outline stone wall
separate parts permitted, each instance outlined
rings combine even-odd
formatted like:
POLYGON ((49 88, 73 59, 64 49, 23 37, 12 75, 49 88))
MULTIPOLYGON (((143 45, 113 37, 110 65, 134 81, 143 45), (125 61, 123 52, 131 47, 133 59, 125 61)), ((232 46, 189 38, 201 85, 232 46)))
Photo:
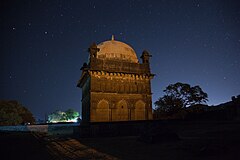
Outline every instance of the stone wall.
POLYGON ((73 134, 74 132, 74 128, 80 125, 76 123, 77 124, 54 124, 32 125, 26 125, 8 126, 0 126, 0 131, 9 131, 14 132, 12 131, 23 132, 38 132, 50 134, 73 134))
POLYGON ((101 93, 97 93, 93 92, 92 94, 91 92, 91 105, 90 112, 91 122, 102 121, 119 121, 140 120, 147 120, 152 119, 152 111, 151 100, 151 96, 143 96, 140 94, 119 94, 101 93), (104 116, 102 116, 101 112, 107 114, 108 118, 104 116))
POLYGON ((94 92, 99 92, 118 93, 125 93, 144 94, 149 94, 150 96, 151 92, 150 81, 152 77, 148 75, 129 74, 125 73, 112 73, 101 71, 90 71, 89 73, 91 77, 91 91, 94 92))
POLYGON ((143 74, 150 74, 149 64, 132 63, 121 61, 108 60, 104 60, 92 57, 90 65, 91 70, 103 71, 114 72, 128 73, 143 74))
POLYGON ((151 84, 150 82, 154 75, 150 73, 149 63, 132 63, 124 61, 101 59, 92 56, 88 64, 85 63, 82 68, 82 74, 77 86, 82 88, 82 114, 83 122, 102 122, 142 120, 148 120, 152 119, 152 101, 151 84))
POLYGON ((240 121, 194 121, 174 120, 150 120, 146 121, 136 121, 114 122, 96 122, 91 123, 88 125, 81 125, 78 127, 76 127, 74 132, 76 136, 81 137, 100 137, 123 136, 139 136, 146 133, 156 134, 161 133, 161 132, 166 133, 166 131, 170 131, 173 133, 178 133, 179 135, 184 134, 192 133, 192 131, 198 132, 199 131, 204 131, 200 129, 204 129, 206 131, 216 130, 217 131, 224 126, 226 130, 227 129, 231 130, 235 129, 239 129, 240 128, 235 128, 240 126, 240 121))

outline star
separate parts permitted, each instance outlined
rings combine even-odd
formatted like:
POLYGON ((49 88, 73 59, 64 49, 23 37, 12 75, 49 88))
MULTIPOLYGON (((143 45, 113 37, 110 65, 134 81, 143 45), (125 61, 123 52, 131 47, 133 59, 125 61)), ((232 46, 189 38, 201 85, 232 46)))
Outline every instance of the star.
POLYGON ((105 1, 77 1, 66 3, 63 1, 49 1, 38 0, 38 3, 29 3, 26 5, 20 5, 14 2, 2 11, 4 16, 4 24, 2 25, 1 36, 6 44, 0 45, 3 52, 3 67, 4 71, 0 83, 5 84, 8 89, 4 90, 4 97, 11 98, 22 94, 24 99, 21 101, 29 103, 29 107, 38 108, 35 114, 56 109, 49 106, 56 106, 50 103, 45 94, 50 90, 53 94, 59 92, 59 89, 63 89, 68 96, 58 95, 64 104, 65 98, 79 108, 81 107, 79 99, 70 99, 78 96, 81 91, 75 88, 75 80, 78 80, 79 70, 84 62, 88 60, 88 55, 87 49, 93 41, 100 43, 110 38, 107 37, 113 33, 119 36, 118 40, 125 42, 133 47, 141 64, 140 56, 144 48, 150 51, 153 56, 150 61, 150 65, 153 73, 159 76, 161 79, 156 78, 152 80, 153 98, 153 103, 162 93, 162 88, 173 82, 180 81, 186 81, 191 84, 195 84, 207 89, 209 96, 209 104, 215 103, 220 99, 220 101, 228 101, 224 98, 238 93, 240 91, 234 86, 239 86, 240 82, 240 37, 239 31, 240 20, 239 3, 236 1, 231 1, 231 5, 225 5, 224 1, 213 0, 209 2, 196 0, 192 1, 169 1, 165 0, 155 1, 132 0, 112 3, 105 1), (31 96, 36 96, 40 98, 46 98, 40 103, 31 96), (53 81, 61 76, 61 82, 53 81), (39 81, 40 86, 36 86, 36 83, 29 83, 39 81), (223 91, 227 86, 230 92, 223 91), (185 69, 185 75, 180 69, 185 69), (57 72, 59 66, 59 70, 58 74, 52 74, 57 72), (211 93, 217 92, 216 96, 211 93), (67 84, 64 87, 61 83, 67 84), (220 78, 220 82, 215 80, 220 78), (13 93, 11 88, 15 88, 13 93), (48 87, 52 85, 57 87, 48 87), (188 72, 189 76, 185 76, 188 72), (214 100, 214 96, 218 98, 214 100))

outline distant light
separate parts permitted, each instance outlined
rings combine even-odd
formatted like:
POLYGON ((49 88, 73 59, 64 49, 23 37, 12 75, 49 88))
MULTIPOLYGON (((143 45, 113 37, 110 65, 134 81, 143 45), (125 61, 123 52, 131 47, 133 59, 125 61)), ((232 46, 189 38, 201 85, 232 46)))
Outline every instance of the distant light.
POLYGON ((75 117, 77 118, 66 120, 57 120, 59 121, 55 120, 48 120, 48 123, 54 123, 67 122, 74 122, 74 123, 78 122, 78 118, 80 117, 75 117))

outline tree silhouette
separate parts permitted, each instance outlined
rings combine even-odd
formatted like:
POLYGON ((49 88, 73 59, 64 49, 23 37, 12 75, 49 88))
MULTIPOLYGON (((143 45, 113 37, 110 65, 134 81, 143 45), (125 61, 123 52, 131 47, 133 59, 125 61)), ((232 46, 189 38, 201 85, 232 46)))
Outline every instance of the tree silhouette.
POLYGON ((35 119, 34 119, 32 114, 28 109, 18 102, 17 101, 13 101, 1 100, 0 103, 0 125, 16 125, 26 123, 35 123, 35 119))
POLYGON ((195 86, 191 87, 189 84, 177 82, 178 83, 168 85, 164 91, 165 95, 162 97, 161 97, 154 103, 157 107, 155 111, 156 112, 171 114, 177 113, 181 111, 183 109, 192 105, 198 104, 202 104, 207 102, 208 101, 208 97, 207 93, 203 92, 200 86, 195 86))

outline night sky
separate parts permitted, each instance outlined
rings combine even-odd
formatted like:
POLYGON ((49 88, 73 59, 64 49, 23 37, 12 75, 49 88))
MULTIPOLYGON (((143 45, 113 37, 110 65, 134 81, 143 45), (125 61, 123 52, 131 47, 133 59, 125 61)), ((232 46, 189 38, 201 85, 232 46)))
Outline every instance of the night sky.
POLYGON ((78 0, 74 1, 68 0, 63 1, 51 0, 30 0, 12 1, 6 0, 0 2, 0 24, 1 28, 0 35, 0 45, 1 59, 0 71, 1 75, 0 84, 0 99, 10 100, 17 100, 27 107, 33 113, 36 118, 44 118, 44 115, 57 110, 64 110, 72 108, 80 112, 81 102, 81 90, 75 86, 81 75, 80 69, 83 63, 87 61, 88 57, 87 49, 92 42, 100 43, 111 39, 111 34, 115 35, 115 39, 126 43, 133 47, 139 58, 144 48, 152 54, 151 65, 152 73, 157 74, 152 81, 153 103, 163 94, 163 90, 169 83, 183 82, 192 85, 200 85, 203 90, 208 93, 209 99, 208 105, 216 105, 230 100, 232 96, 240 94, 240 2, 231 0, 196 0, 192 1, 184 0, 173 1, 169 0, 101 0, 78 0))

